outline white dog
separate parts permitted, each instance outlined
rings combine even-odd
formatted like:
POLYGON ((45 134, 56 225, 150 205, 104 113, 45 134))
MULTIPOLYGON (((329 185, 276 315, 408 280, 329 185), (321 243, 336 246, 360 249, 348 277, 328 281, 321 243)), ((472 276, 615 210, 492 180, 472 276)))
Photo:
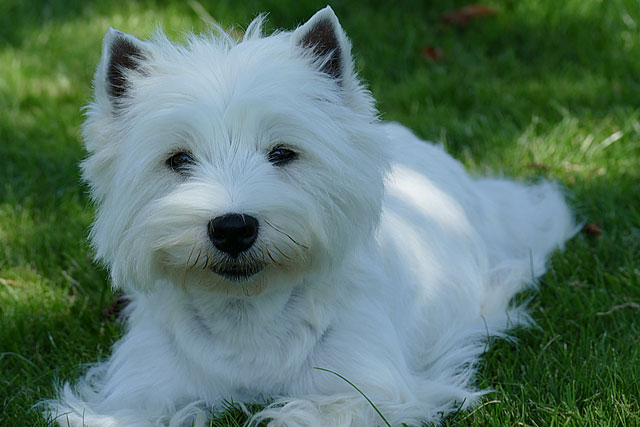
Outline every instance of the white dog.
POLYGON ((91 237, 99 259, 109 267, 114 285, 125 290, 130 299, 127 330, 108 360, 93 366, 76 385, 63 385, 56 400, 49 401, 47 413, 64 426, 204 426, 210 412, 226 400, 272 403, 252 418, 280 426, 333 426, 418 425, 439 420, 450 411, 472 406, 483 392, 473 389, 475 367, 490 338, 529 321, 524 309, 510 305, 511 298, 544 272, 549 253, 564 244, 576 228, 561 193, 550 182, 529 186, 497 178, 472 179, 443 149, 420 140, 402 125, 379 123, 373 100, 354 72, 349 41, 329 6, 294 31, 262 36, 260 17, 251 24, 240 42, 225 34, 191 37, 184 47, 172 43, 159 33, 149 42, 110 29, 104 40, 102 59, 95 77, 95 99, 90 103, 83 131, 89 155, 82 167, 98 209, 91 237))

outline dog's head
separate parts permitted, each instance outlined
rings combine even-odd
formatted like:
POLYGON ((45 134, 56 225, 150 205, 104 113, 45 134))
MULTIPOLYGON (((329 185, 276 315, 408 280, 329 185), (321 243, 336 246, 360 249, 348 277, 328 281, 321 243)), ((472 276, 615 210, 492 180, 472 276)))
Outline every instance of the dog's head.
POLYGON ((300 282, 306 274, 337 266, 347 251, 371 237, 379 219, 385 169, 383 139, 376 133, 374 102, 354 73, 349 42, 332 10, 326 7, 296 30, 262 37, 260 17, 252 23, 240 42, 218 30, 214 36, 191 36, 184 46, 173 44, 160 33, 147 42, 110 29, 105 37, 101 62, 96 73, 94 100, 89 104, 83 132, 89 155, 82 166, 97 206, 97 216, 91 236, 98 255, 109 267, 116 286, 147 287, 164 278, 179 285, 204 287, 234 294, 259 294, 265 287, 288 286, 300 282))

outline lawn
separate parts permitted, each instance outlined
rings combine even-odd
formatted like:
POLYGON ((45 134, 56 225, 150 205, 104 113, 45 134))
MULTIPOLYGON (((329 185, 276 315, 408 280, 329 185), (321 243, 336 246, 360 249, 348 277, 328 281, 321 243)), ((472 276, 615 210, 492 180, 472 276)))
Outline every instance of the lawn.
MULTIPOLYGON (((552 179, 564 185, 580 220, 591 226, 568 243, 565 253, 554 255, 552 266, 529 305, 539 328, 515 332, 519 342, 498 342, 485 354, 477 386, 494 389, 475 410, 455 414, 444 421, 448 425, 640 425, 640 2, 633 0, 489 0, 484 4, 496 10, 495 15, 473 19, 464 26, 443 23, 442 14, 465 5, 463 1, 443 0, 351 1, 337 0, 331 3, 353 41, 357 66, 370 85, 384 119, 402 121, 424 138, 440 141, 474 173, 502 173, 525 180, 552 179)), ((86 238, 93 214, 77 165, 84 155, 79 131, 104 33, 111 26, 140 37, 148 36, 159 22, 172 39, 180 40, 185 30, 205 31, 204 18, 211 14, 222 26, 241 30, 259 12, 270 11, 268 29, 295 27, 327 2, 267 0, 170 1, 43 1, 2 0, 0 7, 0 426, 47 426, 33 405, 40 399, 54 396, 54 381, 75 379, 81 372, 81 365, 107 356, 122 327, 108 311, 114 298, 105 270, 94 263, 86 238)), ((220 416, 211 425, 228 426, 243 422, 237 410, 220 416)))

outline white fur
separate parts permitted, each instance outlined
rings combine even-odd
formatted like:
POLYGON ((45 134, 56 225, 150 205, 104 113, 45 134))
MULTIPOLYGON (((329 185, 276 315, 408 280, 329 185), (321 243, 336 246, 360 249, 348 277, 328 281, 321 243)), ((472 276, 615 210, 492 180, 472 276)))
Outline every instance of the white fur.
POLYGON ((451 411, 472 406, 484 392, 474 389, 475 366, 492 337, 502 337, 509 328, 530 322, 523 308, 510 306, 511 298, 542 275, 550 252, 563 245, 576 229, 560 190, 546 182, 529 186, 499 178, 472 178, 443 149, 420 140, 399 124, 378 123, 372 100, 352 69, 349 42, 330 8, 325 8, 297 31, 262 37, 258 18, 239 43, 224 34, 190 38, 185 47, 172 44, 160 33, 147 43, 109 30, 95 82, 95 98, 88 108, 84 134, 89 155, 82 167, 98 209, 91 237, 99 259, 109 267, 115 286, 123 288, 131 300, 126 332, 109 359, 93 366, 74 386, 63 384, 56 399, 49 401, 47 414, 64 426, 204 426, 211 409, 220 409, 222 401, 275 401, 250 421, 269 419, 272 426, 371 426, 384 424, 371 405, 350 384, 321 368, 340 374, 356 385, 393 425, 436 422, 451 411), (259 259, 266 268, 242 283, 225 280, 207 268, 222 256, 207 239, 207 221, 230 212, 250 213, 260 221, 259 236, 253 248, 239 259, 259 259), (129 92, 116 113, 105 84, 110 45, 116 37, 126 37, 145 54, 139 70, 127 72, 129 92), (342 51, 343 77, 339 82, 319 70, 325 60, 298 42, 320 18, 333 22, 342 51), (198 161, 189 177, 181 177, 164 165, 170 153, 187 148, 198 161), (299 158, 282 168, 268 163, 266 153, 281 142, 300 152, 299 158))

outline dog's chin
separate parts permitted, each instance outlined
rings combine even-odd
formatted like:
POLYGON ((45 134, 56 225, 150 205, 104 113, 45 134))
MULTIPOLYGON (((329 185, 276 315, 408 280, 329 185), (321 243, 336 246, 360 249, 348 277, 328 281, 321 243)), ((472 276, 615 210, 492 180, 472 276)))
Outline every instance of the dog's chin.
POLYGON ((242 264, 239 263, 235 264, 214 265, 210 269, 211 271, 221 277, 229 281, 236 282, 240 282, 247 281, 254 276, 263 270, 264 266, 263 264, 242 264))

